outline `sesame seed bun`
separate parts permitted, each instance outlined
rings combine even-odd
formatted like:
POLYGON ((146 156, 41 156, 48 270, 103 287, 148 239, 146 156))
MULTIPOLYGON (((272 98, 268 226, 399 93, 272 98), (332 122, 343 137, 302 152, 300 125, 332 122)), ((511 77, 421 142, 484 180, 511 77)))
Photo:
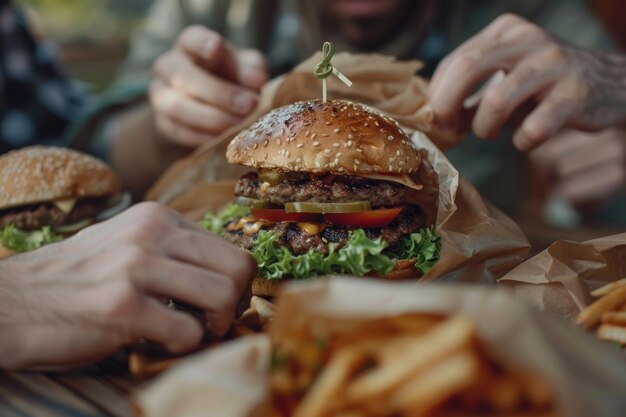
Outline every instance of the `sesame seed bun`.
MULTIPOLYGON (((416 259, 396 260, 393 270, 386 274, 381 276, 377 274, 371 274, 371 276, 392 281, 406 280, 419 278, 421 276, 421 272, 414 267, 416 259)), ((261 277, 256 277, 252 282, 252 293, 253 295, 265 298, 271 298, 277 295, 281 285, 285 282, 285 280, 273 281, 268 280, 261 277)))
POLYGON ((229 144, 226 155, 229 162, 252 167, 285 171, 298 171, 318 173, 333 173, 353 175, 366 174, 406 174, 416 172, 420 165, 420 156, 410 139, 398 125, 396 121, 359 104, 341 100, 325 102, 315 100, 295 103, 274 110, 263 117, 247 129, 239 133, 229 144))
POLYGON ((88 155, 75 151, 63 148, 38 146, 34 146, 10 152, 0 157, 0 210, 27 205, 65 199, 77 199, 89 197, 102 197, 114 195, 120 192, 120 183, 114 172, 104 163, 88 155))

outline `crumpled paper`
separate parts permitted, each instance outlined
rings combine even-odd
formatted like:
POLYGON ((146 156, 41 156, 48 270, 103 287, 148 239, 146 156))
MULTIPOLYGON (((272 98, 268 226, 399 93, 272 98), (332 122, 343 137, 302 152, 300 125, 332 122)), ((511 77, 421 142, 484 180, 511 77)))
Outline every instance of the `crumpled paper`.
MULTIPOLYGON (((622 417, 626 408, 626 374, 622 356, 608 345, 595 340, 593 336, 555 317, 530 308, 507 291, 484 287, 457 285, 413 285, 405 283, 391 283, 364 279, 339 278, 306 283, 292 282, 279 298, 276 316, 269 333, 275 336, 312 321, 318 326, 332 326, 338 322, 342 324, 417 312, 446 314, 461 313, 475 319, 480 339, 490 355, 507 366, 525 369, 546 377, 556 391, 557 403, 566 417, 622 417)), ((269 340, 267 336, 257 336, 239 340, 187 359, 181 366, 166 373, 136 396, 137 404, 145 417, 189 417, 215 415, 230 417, 265 416, 268 390, 266 376, 269 369, 269 340)))
MULTIPOLYGON (((393 58, 379 55, 353 55, 342 53, 335 55, 333 63, 354 82, 351 89, 332 77, 328 81, 329 97, 358 101, 380 110, 398 121, 421 151, 424 163, 418 174, 418 179, 425 187, 414 195, 427 215, 430 224, 435 224, 442 239, 442 252, 440 260, 421 280, 427 281, 438 278, 455 281, 494 283, 496 279, 523 261, 527 256, 529 243, 517 225, 497 209, 485 202, 469 182, 462 178, 439 149, 453 144, 455 138, 447 137, 436 130, 431 109, 426 101, 426 81, 414 74, 421 65, 416 61, 400 62, 393 58)), ((230 129, 216 140, 206 144, 187 158, 173 165, 149 192, 148 198, 170 206, 197 221, 205 211, 218 209, 233 198, 232 181, 251 169, 228 164, 225 158, 226 146, 237 133, 274 108, 301 100, 320 98, 321 83, 312 74, 313 67, 322 57, 318 53, 304 62, 290 73, 271 81, 264 87, 258 108, 241 124, 230 129)))
POLYGON ((524 298, 541 310, 553 312, 573 321, 581 310, 593 302, 591 294, 593 290, 626 276, 626 232, 585 242, 557 241, 545 250, 520 265, 499 279, 499 285, 510 287, 519 296, 524 298))

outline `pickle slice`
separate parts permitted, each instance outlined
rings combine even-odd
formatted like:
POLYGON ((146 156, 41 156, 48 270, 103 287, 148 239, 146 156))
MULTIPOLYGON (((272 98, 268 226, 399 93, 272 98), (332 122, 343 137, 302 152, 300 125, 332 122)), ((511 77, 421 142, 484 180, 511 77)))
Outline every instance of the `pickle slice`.
POLYGON ((357 202, 337 203, 300 202, 293 202, 285 204, 285 212, 310 213, 349 213, 366 211, 371 210, 371 206, 369 202, 365 201, 361 201, 357 202))
POLYGON ((264 169, 260 169, 258 173, 260 181, 269 183, 272 186, 274 186, 285 180, 285 173, 281 172, 264 169))
POLYGON ((63 234, 72 234, 77 232, 85 228, 94 222, 90 219, 85 219, 71 224, 63 225, 53 226, 53 230, 58 233, 63 234))
POLYGON ((261 200, 246 197, 242 196, 240 196, 235 200, 236 204, 237 204, 245 206, 256 209, 261 209, 267 207, 267 203, 261 200))

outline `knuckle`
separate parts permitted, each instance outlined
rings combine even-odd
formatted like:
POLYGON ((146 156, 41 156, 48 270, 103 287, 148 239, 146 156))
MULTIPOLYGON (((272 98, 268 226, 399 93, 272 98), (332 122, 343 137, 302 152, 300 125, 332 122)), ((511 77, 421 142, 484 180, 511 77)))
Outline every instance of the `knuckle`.
POLYGON ((183 30, 180 35, 180 39, 184 41, 194 39, 201 38, 207 38, 213 35, 214 32, 199 24, 192 24, 183 30))
POLYGON ((564 94, 571 103, 584 103, 591 97, 592 93, 592 89, 590 85, 583 79, 578 76, 571 76, 563 80, 561 88, 564 90, 564 94))
POLYGON ((102 302, 96 305, 96 312, 97 316, 108 321, 112 321, 124 317, 129 317, 135 315, 141 307, 141 301, 132 283, 126 280, 116 280, 109 290, 107 297, 101 297, 102 302))
POLYGON ((121 276, 127 279, 131 279, 137 271, 143 270, 151 261, 151 255, 148 250, 140 246, 133 244, 129 244, 125 245, 120 245, 118 248, 120 254, 117 258, 119 259, 118 266, 121 270, 121 276))
POLYGON ((167 208, 160 204, 152 201, 143 202, 136 204, 133 208, 138 217, 142 218, 149 222, 157 222, 162 221, 168 217, 169 212, 167 208))
POLYGON ((494 20, 494 24, 505 27, 509 27, 513 25, 520 24, 524 24, 529 23, 519 16, 513 13, 503 13, 494 20))
POLYGON ((542 61, 547 64, 554 65, 562 64, 567 61, 567 55, 564 49, 560 45, 552 43, 545 47, 543 54, 544 55, 542 61))
POLYGON ((168 66, 170 58, 170 54, 168 51, 167 53, 160 55, 154 62, 152 66, 152 70, 153 76, 157 77, 166 72, 166 69, 168 66))
POLYGON ((136 205, 133 212, 135 220, 130 226, 130 232, 136 242, 142 242, 154 239, 168 232, 170 220, 170 214, 168 209, 157 203, 153 202, 143 202, 136 205))
POLYGON ((531 142, 536 144, 544 141, 547 137, 547 129, 544 122, 542 120, 532 119, 527 119, 522 125, 521 129, 525 137, 531 142))
POLYGON ((267 62, 265 57, 263 53, 256 49, 245 49, 241 53, 250 63, 255 64, 263 68, 266 67, 267 62))
POLYGON ((507 107, 508 101, 508 97, 505 93, 501 88, 493 88, 487 91, 483 99, 484 103, 488 110, 494 113, 501 113, 505 111, 507 107))
POLYGON ((450 63, 450 67, 455 66, 460 73, 466 73, 472 71, 476 67, 477 61, 475 57, 472 53, 463 51, 464 52, 459 52, 456 56, 451 59, 450 63))

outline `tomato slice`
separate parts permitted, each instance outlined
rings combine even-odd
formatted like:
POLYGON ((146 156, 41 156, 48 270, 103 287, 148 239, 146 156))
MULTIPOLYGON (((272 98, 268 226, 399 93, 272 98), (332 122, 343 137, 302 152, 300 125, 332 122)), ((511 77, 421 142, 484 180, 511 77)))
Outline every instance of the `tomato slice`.
POLYGON ((283 209, 258 209, 252 208, 251 212, 254 217, 258 219, 263 220, 274 222, 310 222, 314 221, 318 219, 318 215, 313 213, 288 213, 283 209))
POLYGON ((331 223, 355 227, 374 228, 380 228, 388 225, 397 217, 402 210, 402 208, 394 208, 390 209, 382 209, 351 213, 328 213, 324 215, 326 220, 331 223))

